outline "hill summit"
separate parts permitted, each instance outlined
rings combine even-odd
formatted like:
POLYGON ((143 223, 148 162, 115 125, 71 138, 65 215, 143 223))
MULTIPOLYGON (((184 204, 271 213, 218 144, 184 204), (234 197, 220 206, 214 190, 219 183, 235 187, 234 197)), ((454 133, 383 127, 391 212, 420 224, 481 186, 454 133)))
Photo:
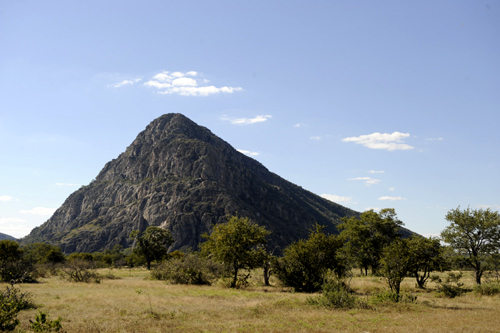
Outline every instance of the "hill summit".
POLYGON ((236 214, 247 217, 271 231, 270 240, 271 246, 282 248, 294 241, 307 237, 310 228, 316 223, 326 226, 328 232, 337 233, 335 225, 339 223, 341 217, 358 215, 354 211, 320 197, 299 187, 271 172, 255 160, 239 152, 206 128, 198 125, 181 114, 166 114, 152 121, 124 152, 108 163, 91 183, 72 193, 48 221, 36 228, 22 240, 23 244, 42 241, 61 246, 65 253, 103 251, 119 243, 126 248, 131 246, 130 232, 136 229, 143 230, 152 225, 171 230, 175 242, 169 250, 195 248, 203 241, 202 234, 211 231, 214 224, 226 222, 226 216, 236 214))

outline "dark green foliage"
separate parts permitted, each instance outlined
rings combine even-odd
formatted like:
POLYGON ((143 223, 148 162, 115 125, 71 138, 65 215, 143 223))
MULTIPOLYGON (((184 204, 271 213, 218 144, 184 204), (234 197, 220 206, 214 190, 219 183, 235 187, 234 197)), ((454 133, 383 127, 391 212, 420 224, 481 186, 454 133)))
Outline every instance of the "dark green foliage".
POLYGON ((457 273, 449 272, 444 282, 438 277, 432 277, 433 281, 438 283, 437 292, 438 290, 438 295, 441 295, 445 297, 452 298, 460 296, 467 291, 464 287, 464 283, 460 282, 460 281, 463 276, 463 272, 457 273))
POLYGON ((29 320, 30 324, 30 329, 34 331, 35 332, 59 332, 62 328, 61 322, 62 318, 59 317, 59 318, 55 320, 51 320, 49 319, 47 314, 41 311, 39 311, 39 312, 35 317, 35 321, 29 320))
POLYGON ((26 309, 34 308, 35 306, 31 298, 31 294, 22 292, 17 288, 13 285, 7 286, 5 290, 0 292, 0 331, 9 331, 14 330, 17 325, 19 324, 19 320, 17 319, 17 315, 19 311, 26 309))
POLYGON ((24 257, 29 261, 34 264, 54 264, 63 263, 66 259, 62 252, 60 247, 44 243, 33 243, 22 247, 24 257))
POLYGON ((201 245, 202 253, 216 261, 230 266, 233 278, 230 287, 235 288, 238 284, 238 274, 241 269, 252 269, 261 266, 262 262, 259 262, 259 246, 266 244, 266 238, 270 233, 263 227, 259 226, 247 218, 232 216, 227 223, 215 225, 213 231, 210 235, 202 235, 208 240, 201 245))
POLYGON ((7 282, 18 283, 27 283, 36 282, 34 267, 32 263, 23 258, 23 251, 17 242, 10 240, 2 240, 0 243, 0 279, 7 282))
POLYGON ((445 265, 444 250, 440 243, 439 239, 427 238, 417 236, 408 237, 408 247, 410 259, 408 270, 416 279, 417 284, 419 288, 424 288, 426 283, 429 278, 431 273, 434 271, 443 269, 445 265))
POLYGON ((364 270, 366 276, 369 268, 372 268, 372 275, 376 272, 379 266, 382 249, 389 244, 396 238, 400 237, 399 230, 403 224, 396 216, 395 209, 382 209, 379 213, 375 213, 372 209, 361 214, 360 218, 353 217, 341 219, 344 222, 336 227, 341 231, 340 235, 346 242, 345 250, 349 256, 355 260, 360 268, 364 270))
POLYGON ((151 268, 151 262, 156 260, 160 260, 167 255, 168 248, 174 241, 170 231, 157 227, 153 226, 149 226, 141 236, 138 231, 133 231, 130 236, 136 239, 136 246, 134 250, 137 253, 144 256, 147 264, 147 269, 150 270, 151 268))
POLYGON ((345 309, 358 308, 367 308, 367 304, 362 300, 356 298, 353 294, 345 280, 341 279, 328 279, 322 287, 322 295, 317 297, 311 297, 307 299, 309 304, 330 308, 341 308, 345 309))
POLYGON ((163 263, 155 268, 151 273, 152 277, 159 280, 164 280, 174 284, 210 285, 217 280, 222 277, 228 276, 230 273, 228 266, 221 263, 215 262, 209 258, 203 257, 196 253, 188 253, 181 257, 178 256, 163 263))
POLYGON ((498 252, 500 245, 500 214, 489 209, 484 210, 480 209, 473 210, 469 208, 461 211, 459 206, 457 209, 450 210, 445 217, 451 223, 441 234, 442 239, 447 243, 459 254, 464 258, 464 263, 475 270, 476 283, 481 285, 481 280, 483 273, 487 270, 486 259, 491 255, 498 252))
POLYGON ((401 283, 406 276, 410 266, 410 250, 408 244, 409 243, 408 239, 397 239, 383 249, 381 259, 381 274, 385 277, 392 292, 393 292, 399 295, 401 283))
POLYGON ((94 263, 90 261, 77 258, 68 261, 61 269, 61 275, 69 281, 74 282, 83 282, 87 283, 91 282, 100 283, 101 277, 96 271, 94 263))
POLYGON ((306 292, 312 292, 319 291, 324 283, 330 269, 339 279, 345 275, 347 268, 347 262, 340 250, 343 245, 342 239, 334 235, 327 235, 323 232, 323 228, 317 224, 307 240, 300 240, 288 246, 284 251, 284 257, 274 260, 273 265, 276 276, 287 286, 292 287, 297 291, 306 292))

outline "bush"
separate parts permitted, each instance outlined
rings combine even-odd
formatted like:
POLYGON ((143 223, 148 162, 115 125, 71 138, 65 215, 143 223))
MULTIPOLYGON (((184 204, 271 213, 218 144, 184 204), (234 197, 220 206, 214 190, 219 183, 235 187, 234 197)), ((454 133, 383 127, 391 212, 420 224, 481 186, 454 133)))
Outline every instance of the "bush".
POLYGON ((460 296, 467 291, 464 287, 464 283, 460 282, 460 280, 463 276, 463 272, 457 273, 450 272, 446 278, 444 282, 440 279, 435 276, 432 277, 433 282, 438 282, 437 292, 438 290, 438 296, 442 296, 450 298, 454 298, 455 297, 460 296))
POLYGON ((210 285, 218 279, 229 274, 229 268, 223 264, 215 262, 210 259, 202 257, 194 253, 190 253, 183 256, 172 259, 159 265, 151 272, 151 276, 155 279, 168 281, 174 284, 210 285))
POLYGON ((322 288, 323 293, 321 296, 313 298, 312 297, 307 299, 308 303, 314 305, 330 308, 341 308, 348 309, 361 307, 362 308, 366 308, 367 304, 361 300, 357 299, 352 293, 348 285, 342 280, 334 279, 326 281, 322 288))
POLYGON ((393 302, 396 303, 416 303, 418 297, 410 294, 395 293, 397 292, 387 291, 389 292, 377 293, 373 294, 371 301, 376 304, 379 303, 393 302))
POLYGON ((475 285, 473 288, 474 293, 480 295, 487 296, 491 296, 495 295, 500 294, 500 283, 494 282, 492 283, 484 283, 480 285, 475 285))
POLYGON ((39 311, 39 313, 35 316, 35 320, 34 322, 30 320, 29 319, 30 325, 30 329, 34 331, 35 332, 59 332, 62 328, 61 322, 62 318, 59 317, 58 319, 54 320, 50 320, 48 319, 48 315, 41 311, 39 311))
POLYGON ((65 266, 61 270, 61 275, 69 281, 76 282, 83 282, 87 283, 91 282, 100 283, 101 277, 96 271, 93 263, 86 260, 78 259, 74 259, 67 262, 65 266))
POLYGON ((34 308, 35 306, 31 298, 31 294, 21 292, 20 289, 14 287, 14 285, 7 286, 5 291, 0 291, 0 331, 9 331, 14 330, 19 323, 17 316, 18 312, 25 309, 34 308))

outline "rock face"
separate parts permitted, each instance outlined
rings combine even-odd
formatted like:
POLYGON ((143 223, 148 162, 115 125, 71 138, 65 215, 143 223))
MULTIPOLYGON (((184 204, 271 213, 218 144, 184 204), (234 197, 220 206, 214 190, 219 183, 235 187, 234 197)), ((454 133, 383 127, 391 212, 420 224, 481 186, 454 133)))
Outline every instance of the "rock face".
POLYGON ((295 185, 270 172, 258 162, 240 153, 207 129, 196 124, 181 114, 166 114, 153 121, 118 158, 107 163, 94 181, 74 192, 46 223, 35 229, 22 240, 22 245, 40 241, 59 245, 65 253, 103 251, 119 243, 126 248, 131 246, 130 231, 137 229, 142 230, 151 225, 171 230, 175 242, 169 250, 195 248, 203 241, 201 235, 212 230, 214 224, 227 221, 226 216, 235 214, 245 216, 272 231, 270 238, 271 246, 281 248, 309 234, 309 229, 316 223, 326 226, 328 232, 337 233, 335 225, 339 223, 341 217, 359 215, 356 212, 322 198, 295 185))

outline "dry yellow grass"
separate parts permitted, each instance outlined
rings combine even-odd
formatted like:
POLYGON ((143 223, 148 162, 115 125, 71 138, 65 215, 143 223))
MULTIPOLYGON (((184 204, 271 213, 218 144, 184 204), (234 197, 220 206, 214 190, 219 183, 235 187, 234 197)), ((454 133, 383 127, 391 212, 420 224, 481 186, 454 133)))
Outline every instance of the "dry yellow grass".
MULTIPOLYGON (((283 288, 255 286, 242 290, 233 290, 217 286, 196 286, 168 285, 163 282, 144 279, 148 273, 142 270, 114 270, 113 274, 122 277, 114 280, 104 280, 99 284, 71 283, 56 277, 42 279, 40 284, 20 285, 21 289, 32 293, 36 303, 53 318, 63 317, 62 325, 66 332, 330 332, 475 332, 500 332, 500 297, 477 297, 471 294, 453 299, 436 298, 433 292, 421 292, 416 289, 412 279, 404 279, 403 291, 418 293, 418 304, 384 304, 369 310, 330 310, 309 305, 306 298, 312 295, 287 292, 283 288)), ((353 279, 352 286, 362 298, 365 293, 386 289, 383 279, 371 277, 358 277, 353 279)), ((21 328, 28 330, 28 320, 34 318, 37 309, 20 312, 21 328)))

